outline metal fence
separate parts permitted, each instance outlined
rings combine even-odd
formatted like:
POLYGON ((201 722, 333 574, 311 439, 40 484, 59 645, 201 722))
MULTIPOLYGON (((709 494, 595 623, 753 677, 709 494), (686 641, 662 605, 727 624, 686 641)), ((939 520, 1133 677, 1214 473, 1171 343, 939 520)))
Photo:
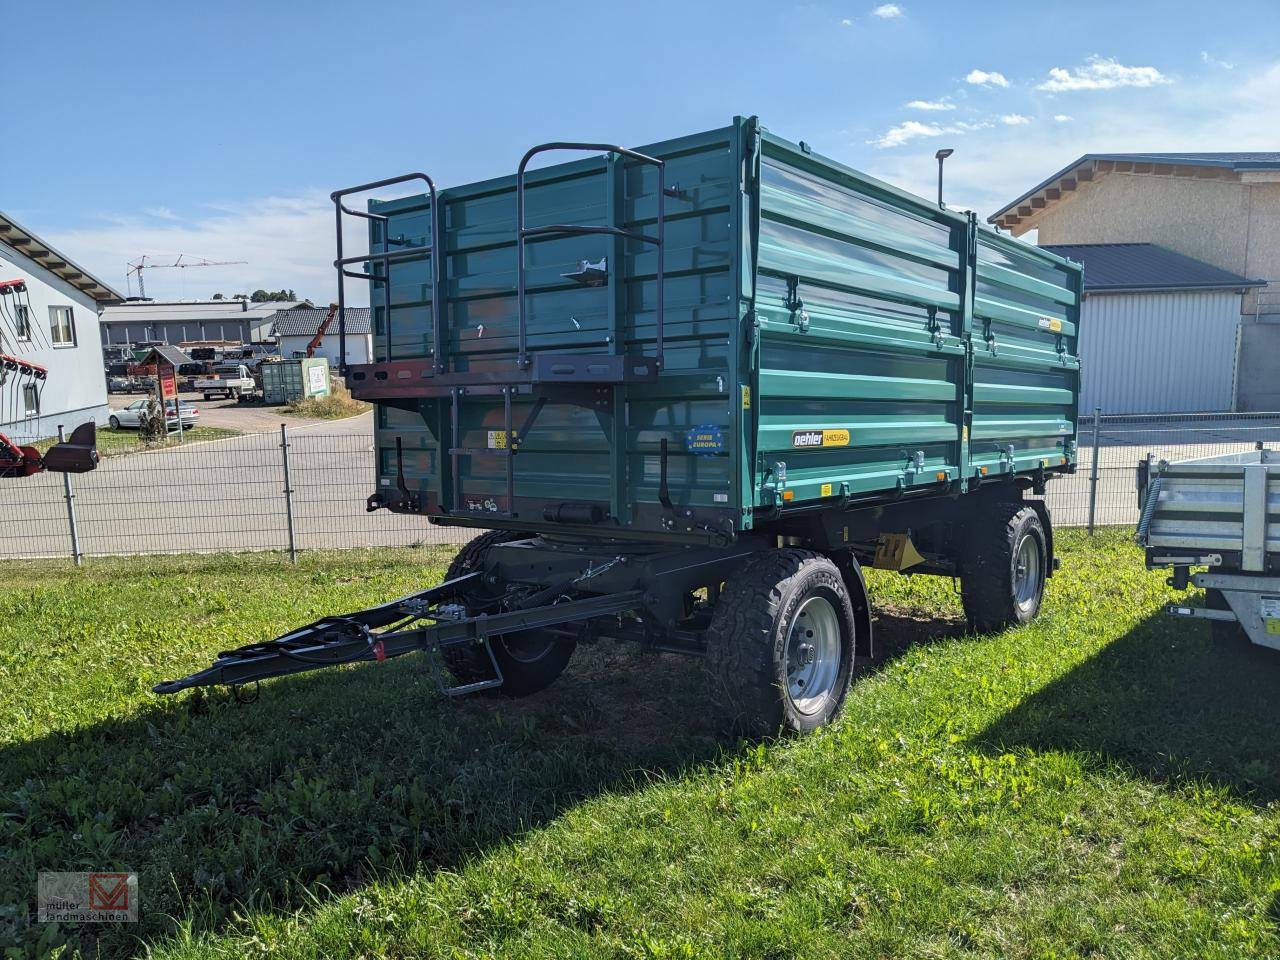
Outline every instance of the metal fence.
MULTIPOLYGON (((473 536, 471 529, 432 526, 422 517, 364 510, 375 477, 372 435, 289 432, 281 431, 106 457, 95 471, 75 476, 48 473, 0 483, 0 558, 21 558, 308 549, 461 543, 473 536)), ((1137 524, 1135 466, 1148 453, 1171 460, 1247 451, 1259 443, 1280 443, 1280 413, 1267 414, 1082 417, 1078 473, 1049 482, 1047 498, 1057 526, 1080 526, 1137 524)))

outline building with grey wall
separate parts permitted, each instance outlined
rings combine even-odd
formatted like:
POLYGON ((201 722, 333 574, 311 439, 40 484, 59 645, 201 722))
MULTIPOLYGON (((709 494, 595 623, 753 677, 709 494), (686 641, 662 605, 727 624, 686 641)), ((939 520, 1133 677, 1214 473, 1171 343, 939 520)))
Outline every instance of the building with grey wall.
POLYGON ((1280 152, 1224 152, 1204 153, 1086 154, 994 213, 987 220, 1019 236, 1034 230, 1040 245, 1135 243, 1153 243, 1241 276, 1269 281, 1265 287, 1251 288, 1240 304, 1246 315, 1280 317, 1280 152))
POLYGON ((1107 414, 1227 412, 1250 402, 1251 391, 1237 373, 1240 336, 1243 326, 1260 326, 1240 314, 1243 295, 1262 284, 1152 243, 1046 244, 1046 249, 1084 265, 1084 298, 1081 311, 1079 353, 1082 365, 1081 416, 1100 408, 1107 414))
POLYGON ((176 301, 133 301, 104 309, 102 319, 102 344, 127 344, 149 341, 159 341, 173 345, 213 341, 237 343, 270 343, 275 316, 295 308, 312 309, 310 302, 255 303, 238 300, 176 301))
POLYGON ((13 219, 0 212, 0 324, 0 352, 47 369, 47 377, 40 383, 0 364, 0 431, 19 443, 56 435, 59 424, 69 432, 86 421, 104 424, 108 415, 106 388, 100 342, 99 313, 104 305, 122 300, 119 293, 13 219), (20 286, 9 283, 20 279, 20 286))

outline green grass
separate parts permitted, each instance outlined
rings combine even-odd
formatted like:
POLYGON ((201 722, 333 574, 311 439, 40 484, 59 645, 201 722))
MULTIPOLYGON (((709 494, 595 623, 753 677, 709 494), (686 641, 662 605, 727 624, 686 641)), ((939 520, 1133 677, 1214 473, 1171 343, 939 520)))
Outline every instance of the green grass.
POLYGON ((528 701, 442 703, 421 657, 321 672, 264 684, 259 702, 241 706, 223 694, 158 700, 149 685, 205 664, 216 650, 420 586, 440 576, 444 555, 410 550, 306 555, 295 568, 274 557, 91 561, 78 573, 60 562, 6 563, 0 572, 0 905, 0 940, 21 956, 62 944, 92 957, 152 950, 159 958, 504 956, 653 957, 1234 957, 1279 955, 1280 658, 1261 649, 1213 647, 1203 627, 1162 617, 1158 609, 1172 594, 1121 533, 1060 534, 1063 565, 1037 624, 1001 635, 965 637, 949 581, 872 573, 883 666, 858 680, 841 722, 807 739, 765 745, 722 740, 701 702, 697 663, 605 646, 580 653, 555 688, 528 701), (44 928, 31 922, 37 869, 138 868, 144 921, 135 926, 44 928))
MULTIPOLYGON (((185 431, 181 442, 176 433, 169 435, 165 441, 148 445, 144 443, 138 430, 98 428, 96 445, 101 456, 115 456, 141 452, 146 450, 177 446, 181 443, 190 444, 222 439, 241 435, 241 431, 218 427, 195 426, 185 431)), ((40 442, 34 445, 43 452, 58 442, 54 437, 40 442)))

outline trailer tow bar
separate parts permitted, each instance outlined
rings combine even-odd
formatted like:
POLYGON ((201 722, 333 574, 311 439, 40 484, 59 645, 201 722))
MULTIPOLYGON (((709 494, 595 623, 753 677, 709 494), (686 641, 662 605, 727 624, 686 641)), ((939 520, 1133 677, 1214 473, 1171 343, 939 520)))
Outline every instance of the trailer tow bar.
POLYGON ((364 611, 321 619, 270 641, 254 643, 219 653, 211 666, 180 679, 162 682, 152 687, 155 694, 173 694, 189 688, 223 685, 235 688, 269 678, 362 661, 379 662, 420 650, 428 654, 434 679, 445 696, 456 696, 501 685, 503 678, 489 642, 492 637, 624 613, 642 605, 643 592, 638 590, 591 596, 529 608, 472 616, 456 616, 447 602, 463 599, 468 587, 480 586, 481 573, 471 573, 437 586, 364 611), (451 687, 436 662, 440 648, 474 643, 484 646, 494 670, 494 677, 451 687))

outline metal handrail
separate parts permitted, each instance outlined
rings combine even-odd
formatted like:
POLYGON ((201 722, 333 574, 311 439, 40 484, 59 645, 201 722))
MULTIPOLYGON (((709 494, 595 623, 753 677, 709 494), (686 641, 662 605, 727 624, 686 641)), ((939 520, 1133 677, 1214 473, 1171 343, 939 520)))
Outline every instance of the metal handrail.
MULTIPOLYGON (((425 173, 415 172, 334 191, 330 196, 335 205, 336 257, 333 264, 338 273, 339 375, 346 375, 345 277, 384 281, 384 307, 387 363, 392 360, 391 301, 391 264, 396 261, 418 259, 425 255, 430 255, 432 267, 433 294, 431 302, 434 360, 438 365, 441 354, 441 333, 439 319, 440 260, 438 228, 437 190, 432 179, 425 173), (343 257, 343 213, 385 225, 390 219, 386 216, 353 209, 342 203, 344 197, 414 180, 424 181, 429 191, 432 222, 431 245, 354 257, 343 257), (361 275, 344 269, 354 263, 383 264, 385 276, 379 277, 376 273, 361 275)), ((390 237, 384 237, 384 243, 390 246, 390 237)))
POLYGON ((524 155, 517 170, 516 197, 517 237, 517 287, 519 340, 518 365, 523 369, 531 364, 527 346, 526 272, 525 245, 527 237, 550 235, 601 234, 621 237, 655 245, 657 254, 656 285, 656 353, 657 369, 662 370, 664 355, 665 217, 665 161, 617 145, 574 142, 549 142, 532 147, 524 155), (534 156, 549 151, 573 151, 611 153, 656 166, 658 171, 656 235, 609 226, 593 226, 569 224, 556 224, 530 228, 525 226, 525 177, 527 165, 534 156))

